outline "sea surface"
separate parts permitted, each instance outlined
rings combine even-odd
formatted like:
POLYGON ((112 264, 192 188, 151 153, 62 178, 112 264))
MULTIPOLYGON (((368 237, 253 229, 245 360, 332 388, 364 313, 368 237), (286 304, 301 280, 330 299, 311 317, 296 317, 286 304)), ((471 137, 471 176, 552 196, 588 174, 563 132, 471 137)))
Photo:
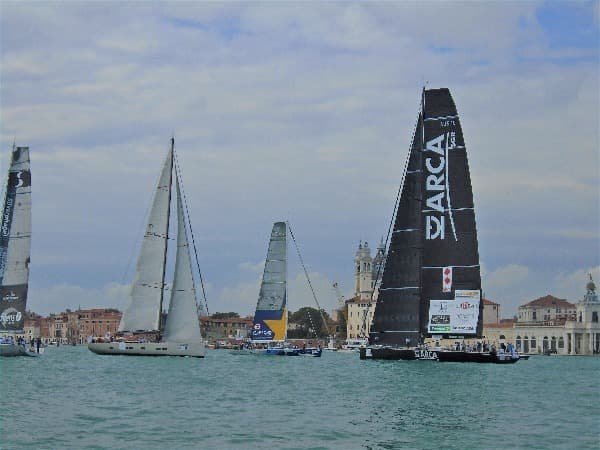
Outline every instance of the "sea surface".
POLYGON ((322 358, 235 355, 227 350, 208 350, 205 359, 166 357, 101 356, 90 353, 86 347, 49 347, 41 358, 0 358, 0 449, 494 449, 600 449, 600 357, 535 356, 513 365, 442 363, 423 361, 360 361, 357 353, 325 352, 322 358))

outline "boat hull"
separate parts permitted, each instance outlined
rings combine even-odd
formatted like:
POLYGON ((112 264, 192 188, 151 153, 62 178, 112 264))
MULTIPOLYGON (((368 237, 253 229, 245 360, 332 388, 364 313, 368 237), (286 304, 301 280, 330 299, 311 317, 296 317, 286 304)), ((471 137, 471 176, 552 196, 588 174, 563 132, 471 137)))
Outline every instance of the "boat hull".
POLYGON ((30 357, 35 357, 39 356, 39 353, 33 352, 29 350, 25 347, 21 345, 13 344, 8 344, 2 343, 0 346, 0 356, 7 357, 23 356, 30 357))
POLYGON ((137 342, 104 342, 102 343, 92 343, 88 344, 88 349, 94 353, 102 355, 119 355, 142 356, 174 356, 203 358, 205 355, 205 342, 190 344, 167 342, 147 342, 143 343, 137 342))
POLYGON ((520 357, 513 357, 509 354, 495 354, 487 352, 471 352, 440 350, 418 349, 404 349, 389 347, 368 347, 360 349, 360 359, 403 360, 437 361, 442 362, 463 362, 480 363, 511 364, 516 363, 520 357))
POLYGON ((390 347, 362 347, 359 349, 360 359, 371 359, 394 360, 413 360, 417 359, 414 349, 402 349, 390 347))
POLYGON ((513 358, 510 354, 497 354, 482 352, 472 352, 450 351, 438 351, 438 361, 443 362, 462 362, 483 363, 506 364, 511 364, 515 363, 520 359, 517 357, 513 358))

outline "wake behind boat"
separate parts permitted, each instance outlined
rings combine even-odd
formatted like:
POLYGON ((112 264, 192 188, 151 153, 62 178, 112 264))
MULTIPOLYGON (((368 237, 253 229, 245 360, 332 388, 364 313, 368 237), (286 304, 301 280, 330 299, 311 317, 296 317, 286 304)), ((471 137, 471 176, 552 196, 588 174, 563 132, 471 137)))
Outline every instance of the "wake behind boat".
POLYGON ((496 352, 466 352, 447 349, 430 350, 424 346, 426 337, 433 340, 482 338, 483 303, 481 299, 481 282, 474 205, 467 155, 459 118, 454 102, 448 89, 423 90, 420 109, 402 179, 391 237, 390 243, 369 337, 370 346, 360 349, 360 359, 433 360, 443 362, 515 363, 519 355, 501 355, 496 352))
POLYGON ((31 238, 31 178, 29 154, 29 147, 17 147, 13 146, 6 184, 0 231, 0 356, 39 356, 41 348, 31 349, 26 345, 24 338, 16 335, 23 334, 28 290, 31 238))
POLYGON ((171 139, 171 145, 167 155, 155 193, 144 238, 138 259, 136 273, 131 293, 130 302, 121 319, 118 340, 108 339, 101 339, 88 343, 88 349, 95 353, 107 355, 168 356, 176 356, 205 357, 205 343, 201 335, 193 275, 186 226, 186 217, 180 185, 179 172, 174 160, 174 139, 171 139), (175 263, 175 270, 167 318, 164 326, 161 330, 160 323, 165 287, 165 270, 167 254, 171 197, 173 183, 176 187, 177 205, 177 247, 175 263))

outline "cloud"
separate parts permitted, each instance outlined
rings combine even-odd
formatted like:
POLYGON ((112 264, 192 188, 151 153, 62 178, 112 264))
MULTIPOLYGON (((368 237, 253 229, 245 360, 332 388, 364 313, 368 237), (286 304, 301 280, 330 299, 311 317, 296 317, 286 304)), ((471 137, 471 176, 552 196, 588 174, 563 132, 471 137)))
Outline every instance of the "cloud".
MULTIPOLYGON (((98 4, 3 2, 1 19, 1 146, 7 150, 14 140, 31 146, 34 215, 31 279, 35 289, 56 289, 57 280, 107 304, 103 291, 109 281, 121 281, 144 225, 144 217, 170 135, 174 135, 204 277, 211 285, 210 310, 230 308, 251 312, 255 306, 262 261, 264 257, 269 228, 274 220, 291 219, 302 243, 304 256, 327 293, 329 280, 353 287, 352 259, 356 241, 385 235, 419 107, 420 86, 449 86, 457 104, 466 140, 475 199, 481 260, 492 263, 486 289, 498 299, 510 283, 512 305, 524 297, 545 295, 549 279, 598 264, 599 206, 599 99, 597 52, 597 14, 597 3, 560 3, 565 19, 551 24, 543 13, 547 5, 540 3, 318 3, 122 3, 110 8, 98 4), (570 30, 589 30, 572 39, 570 30)), ((573 285, 570 298, 581 292, 573 285)), ((298 294, 310 304, 311 295, 298 294)))
POLYGON ((543 296, 550 295, 565 299, 573 303, 578 303, 586 292, 586 286, 590 273, 597 281, 600 276, 600 266, 585 268, 579 268, 573 271, 561 273, 551 273, 538 269, 515 264, 511 264, 489 272, 482 273, 482 286, 485 298, 498 302, 501 306, 501 317, 511 317, 517 314, 518 307, 543 296))
POLYGON ((34 288, 29 290, 28 301, 28 309, 40 314, 45 315, 62 312, 68 309, 72 310, 104 307, 111 308, 116 308, 122 311, 126 307, 130 291, 130 285, 122 285, 115 283, 109 283, 97 289, 84 288, 80 286, 65 284, 56 285, 46 288, 34 288))

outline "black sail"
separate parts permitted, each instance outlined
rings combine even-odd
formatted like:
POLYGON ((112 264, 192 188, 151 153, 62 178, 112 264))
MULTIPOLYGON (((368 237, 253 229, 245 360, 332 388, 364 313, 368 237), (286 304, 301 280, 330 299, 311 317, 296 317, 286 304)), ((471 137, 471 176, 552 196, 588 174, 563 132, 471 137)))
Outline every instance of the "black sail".
POLYGON ((398 205, 383 275, 369 337, 370 343, 395 346, 408 344, 416 345, 420 337, 420 285, 422 249, 421 234, 422 224, 421 209, 421 152, 423 132, 422 114, 419 115, 414 134, 398 205))
POLYGON ((449 89, 424 90, 422 101, 422 109, 412 145, 384 273, 370 335, 371 344, 396 345, 414 344, 425 335, 455 336, 482 336, 482 303, 480 299, 481 285, 478 247, 471 181, 465 145, 457 111, 449 89))

